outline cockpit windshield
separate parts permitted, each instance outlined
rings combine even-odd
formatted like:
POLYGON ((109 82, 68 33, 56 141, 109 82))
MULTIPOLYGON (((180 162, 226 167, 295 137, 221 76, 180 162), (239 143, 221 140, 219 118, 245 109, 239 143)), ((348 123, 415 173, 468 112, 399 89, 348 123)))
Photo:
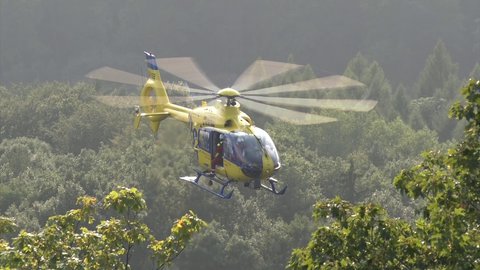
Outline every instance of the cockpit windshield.
POLYGON ((268 134, 268 133, 261 129, 257 127, 253 127, 253 131, 255 135, 261 142, 262 146, 265 150, 266 152, 273 161, 274 163, 274 168, 279 168, 280 166, 280 161, 277 150, 271 138, 268 134))
POLYGON ((253 134, 248 134, 244 132, 234 132, 225 134, 224 143, 224 158, 244 168, 245 167, 254 168, 258 170, 262 170, 262 155, 265 154, 271 158, 274 164, 274 168, 276 169, 280 167, 280 162, 277 150, 270 136, 262 129, 255 127, 253 129, 253 134))
POLYGON ((237 132, 233 133, 229 133, 225 134, 224 149, 224 158, 242 167, 246 166, 251 167, 259 167, 261 171, 262 163, 262 156, 263 152, 261 146, 253 135, 242 132, 237 132))

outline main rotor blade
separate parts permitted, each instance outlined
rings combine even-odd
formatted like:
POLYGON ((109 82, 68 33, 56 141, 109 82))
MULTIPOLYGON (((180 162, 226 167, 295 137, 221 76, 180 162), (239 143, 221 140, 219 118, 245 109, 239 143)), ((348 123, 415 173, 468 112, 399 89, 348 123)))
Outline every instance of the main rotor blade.
POLYGON ((166 89, 174 91, 190 93, 204 94, 208 94, 211 95, 215 93, 213 91, 207 90, 192 88, 186 85, 179 84, 168 82, 164 82, 164 85, 166 89))
MULTIPOLYGON (((140 96, 95 96, 96 100, 109 106, 121 108, 131 108, 135 106, 140 104, 140 96)), ((203 100, 207 101, 216 97, 213 95, 200 95, 198 96, 169 96, 170 102, 175 103, 181 103, 197 101, 203 100)), ((159 105, 161 100, 156 99, 156 97, 152 96, 151 100, 148 105, 159 105)))
POLYGON ((158 67, 163 70, 177 77, 201 87, 213 91, 217 91, 220 89, 212 83, 203 73, 197 65, 192 58, 184 57, 177 57, 175 58, 160 58, 156 60, 158 67))
POLYGON ((264 114, 268 116, 276 118, 291 124, 300 125, 309 125, 327 123, 336 121, 336 119, 328 117, 306 113, 294 111, 278 107, 260 103, 243 98, 239 98, 240 104, 253 111, 264 114))
POLYGON ((300 98, 292 98, 272 97, 252 96, 248 96, 249 99, 267 103, 276 105, 285 106, 306 107, 311 108, 334 109, 344 111, 348 111, 367 112, 373 109, 377 103, 377 101, 371 100, 338 99, 322 99, 300 98))
MULTIPOLYGON (((87 74, 86 77, 92 79, 108 81, 125 84, 133 85, 138 86, 142 86, 146 82, 147 78, 142 76, 120 70, 106 66, 92 71, 87 74)), ((212 91, 193 88, 183 85, 175 83, 168 82, 164 82, 165 89, 183 92, 195 93, 204 94, 211 94, 212 91)))
POLYGON ((139 86, 143 85, 147 79, 145 77, 131 73, 120 70, 106 66, 101 68, 94 70, 85 75, 88 78, 92 79, 108 81, 132 85, 139 86))
POLYGON ((299 68, 304 66, 288 63, 278 62, 262 60, 257 60, 244 71, 237 79, 234 83, 231 88, 235 89, 240 91, 248 89, 256 84, 267 80, 272 78, 277 75, 299 68))
POLYGON ((365 86, 362 83, 344 76, 338 75, 329 76, 320 78, 316 78, 311 80, 296 82, 295 83, 276 86, 255 90, 248 91, 243 94, 245 95, 264 95, 273 94, 294 92, 316 90, 329 90, 346 88, 351 87, 355 87, 365 86))

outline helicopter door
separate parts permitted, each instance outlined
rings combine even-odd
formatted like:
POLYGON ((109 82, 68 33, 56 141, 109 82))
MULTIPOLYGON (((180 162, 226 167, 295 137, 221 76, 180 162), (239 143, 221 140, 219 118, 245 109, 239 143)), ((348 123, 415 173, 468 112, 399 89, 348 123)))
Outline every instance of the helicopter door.
POLYGON ((211 130, 205 129, 199 129, 198 132, 198 144, 197 153, 199 165, 205 168, 206 169, 210 169, 211 167, 211 163, 212 141, 211 130))
POLYGON ((224 147, 223 143, 223 139, 224 135, 222 133, 216 132, 212 132, 212 150, 211 154, 212 160, 212 169, 214 169, 218 166, 223 167, 223 147, 224 147))
POLYGON ((223 134, 208 127, 199 129, 198 134, 198 145, 197 152, 199 164, 207 169, 214 170, 218 166, 223 166, 223 134))

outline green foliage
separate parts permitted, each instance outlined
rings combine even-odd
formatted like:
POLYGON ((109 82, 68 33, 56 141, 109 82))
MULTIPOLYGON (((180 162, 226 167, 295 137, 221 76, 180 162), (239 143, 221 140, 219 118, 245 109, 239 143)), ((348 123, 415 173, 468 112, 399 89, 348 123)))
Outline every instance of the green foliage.
POLYGON ((13 218, 9 218, 5 217, 1 216, 3 217, 0 217, 0 234, 2 234, 11 233, 15 231, 16 227, 15 223, 13 218))
POLYGON ((56 167, 62 162, 68 162, 72 160, 72 156, 54 155, 49 145, 37 139, 32 139, 20 137, 15 139, 5 140, 0 143, 0 181, 2 184, 0 190, 2 197, 0 196, 1 208, 8 216, 15 216, 19 225, 24 228, 33 229, 38 229, 41 223, 45 222, 48 216, 63 212, 75 205, 71 199, 84 194, 84 192, 80 185, 67 176, 60 166, 56 167))
POLYGON ((368 60, 366 57, 359 53, 349 63, 346 68, 345 75, 361 82, 366 85, 365 93, 360 98, 376 100, 379 101, 375 109, 378 112, 387 119, 392 119, 397 116, 397 112, 391 109, 393 103, 392 96, 392 88, 385 75, 384 71, 378 62, 368 60))
POLYGON ((437 132, 441 141, 445 141, 451 138, 455 135, 454 131, 458 123, 447 118, 448 109, 452 101, 457 95, 456 89, 460 87, 461 83, 458 77, 458 65, 453 62, 443 42, 439 40, 432 53, 427 60, 424 68, 414 88, 414 98, 409 103, 410 116, 407 118, 413 128, 418 129, 426 127, 437 132))
POLYGON ((354 205, 338 198, 318 203, 315 207, 314 218, 329 219, 330 223, 326 226, 319 226, 306 248, 294 250, 289 263, 290 269, 459 269, 478 269, 480 237, 479 225, 480 186, 479 182, 480 170, 478 166, 480 159, 480 83, 472 81, 461 91, 466 100, 464 104, 456 103, 449 112, 454 118, 466 120, 465 139, 454 148, 449 149, 446 154, 432 151, 423 154, 423 161, 414 167, 402 171, 394 180, 395 187, 411 198, 422 198, 425 205, 421 208, 422 216, 417 218, 414 225, 388 216, 381 207, 366 203, 354 205))
POLYGON ((419 219, 417 223, 419 238, 424 239, 425 245, 433 255, 434 259, 431 263, 435 265, 443 265, 455 268, 469 268, 478 263, 478 246, 480 242, 480 233, 478 229, 480 217, 478 206, 480 202, 480 187, 478 180, 480 173, 478 166, 480 159, 480 143, 479 139, 480 131, 480 83, 471 80, 469 84, 461 90, 466 101, 463 105, 458 102, 451 107, 450 115, 460 120, 464 118, 467 122, 464 140, 454 148, 448 150, 446 154, 431 152, 425 153, 423 162, 409 170, 405 170, 394 179, 396 187, 413 198, 423 197, 427 203, 423 211, 423 219, 419 219))
POLYGON ((57 151, 66 153, 70 152, 79 153, 83 148, 98 149, 102 143, 107 143, 120 131, 121 123, 125 123, 127 117, 118 111, 97 102, 93 99, 94 89, 89 85, 82 83, 71 86, 67 84, 57 82, 34 85, 15 85, 4 92, 0 92, 2 109, 0 115, 0 122, 1 126, 0 133, 0 139, 20 137, 31 137, 40 139, 48 143, 57 151))
MULTIPOLYGON (((162 121, 158 138, 154 139, 145 123, 137 130, 132 130, 132 115, 126 110, 106 107, 91 96, 104 91, 82 83, 71 85, 59 82, 15 85, 0 89, 0 210, 2 215, 15 217, 16 225, 31 234, 22 237, 26 241, 56 222, 70 229, 75 223, 74 235, 84 235, 83 244, 99 247, 84 254, 91 263, 97 257, 105 263, 120 260, 119 269, 127 260, 132 269, 146 269, 162 265, 174 269, 284 269, 293 248, 307 246, 311 234, 318 225, 335 224, 334 218, 314 224, 310 217, 315 202, 340 196, 351 206, 350 214, 358 210, 352 203, 362 202, 367 210, 375 206, 370 203, 382 204, 386 211, 379 211, 372 219, 387 220, 388 215, 404 219, 406 223, 415 224, 414 210, 425 206, 425 198, 413 202, 393 189, 390 181, 400 171, 418 162, 420 152, 428 148, 447 149, 447 144, 439 145, 437 132, 441 129, 459 129, 444 124, 440 118, 455 94, 443 89, 454 89, 455 75, 445 81, 443 88, 434 92, 432 97, 410 100, 414 95, 411 81, 393 88, 380 64, 367 54, 354 57, 345 74, 364 82, 368 87, 312 93, 312 97, 353 98, 375 98, 380 101, 377 112, 363 113, 321 112, 340 120, 326 125, 300 127, 276 122, 264 125, 268 118, 252 116, 258 126, 265 128, 275 141, 281 158, 282 168, 276 177, 290 187, 284 196, 273 196, 269 193, 238 187, 230 201, 221 201, 192 186, 176 180, 180 176, 193 174, 196 162, 191 146, 191 134, 185 125, 172 120, 162 121), (172 224, 190 208, 211 225, 197 234, 185 248, 179 240, 183 236, 160 224, 172 224), (403 120, 409 120, 410 109, 415 109, 420 125, 411 128, 403 120), (153 247, 159 250, 185 250, 172 262, 178 252, 153 257, 153 247), (66 211, 68 215, 67 221, 49 220, 50 216, 63 216, 66 211), (113 190, 118 186, 138 187, 130 191, 113 190), (83 197, 78 210, 71 198, 83 197), (163 240, 151 243, 147 234, 163 240), (97 238, 100 234, 109 235, 102 242, 97 238), (132 229, 129 233, 119 230, 128 226, 132 229), (143 191, 143 201, 139 199, 138 189, 143 191), (103 199, 98 202, 85 193, 103 199), (396 89, 392 99, 392 89, 396 89)), ((424 247, 418 238, 407 236, 395 250, 402 248, 415 255, 406 258, 405 265, 425 268, 424 247)), ((276 78, 266 84, 290 82, 312 77, 313 71, 308 67, 276 78)), ((13 246, 12 237, 20 237, 18 233, 13 236, 10 226, 0 242, 3 251, 13 246)), ((71 257, 77 251, 67 246, 55 250, 71 257)), ((141 2, 127 4, 143 18, 141 2)), ((369 1, 381 10, 392 8, 391 4, 381 5, 375 1, 369 1)), ((130 61, 137 64, 138 54, 130 61)), ((374 232, 378 226, 372 223, 371 227, 374 232)), ((197 2, 197 8, 203 8, 203 4, 197 2)), ((122 53, 122 59, 131 57, 122 53)), ((331 10, 322 14, 330 16, 331 10)), ((371 252, 380 252, 372 247, 371 252)))
MULTIPOLYGON (((276 206, 290 213, 289 217, 300 212, 306 215, 312 205, 319 199, 332 198, 338 195, 352 202, 365 200, 375 192, 391 188, 391 177, 397 174, 400 170, 412 165, 417 156, 424 150, 435 146, 437 139, 435 133, 427 129, 416 131, 410 128, 398 118, 390 122, 383 119, 373 112, 368 114, 336 114, 339 121, 332 124, 307 127, 294 127, 284 124, 275 124, 267 130, 276 140, 283 164, 282 175, 284 179, 299 179, 288 183, 290 187, 289 192, 293 193, 292 202, 276 206)), ((402 202, 400 207, 404 207, 402 202)))
POLYGON ((114 191, 110 192, 106 197, 104 201, 104 207, 107 209, 113 208, 116 211, 123 214, 124 213, 131 210, 136 212, 141 211, 146 209, 146 205, 142 195, 135 187, 130 189, 123 189, 118 192, 114 191))
MULTIPOLYGON (((141 219, 138 214, 146 209, 142 193, 135 188, 118 188, 105 197, 103 206, 100 206, 95 198, 86 196, 78 198, 79 209, 70 210, 65 214, 50 217, 46 225, 38 233, 29 233, 23 230, 9 242, 3 238, 0 242, 0 266, 4 268, 43 269, 130 269, 129 259, 134 248, 143 244, 148 245, 156 269, 160 269, 169 264, 183 249, 192 236, 207 224, 197 217, 193 212, 189 212, 174 223, 169 237, 165 240, 156 240, 149 228, 141 219), (98 211, 111 209, 112 208, 119 214, 130 213, 131 215, 98 220, 98 211)), ((0 222, 0 231, 5 232, 11 232, 14 225, 12 219, 1 217, 0 222)))
POLYGON ((181 217, 174 225, 171 230, 170 236, 169 236, 164 240, 158 240, 152 241, 149 247, 154 253, 154 258, 159 268, 170 265, 175 258, 184 250, 188 241, 192 238, 193 234, 197 232, 207 224, 197 217, 194 213, 190 211, 189 213, 181 217))
POLYGON ((288 267, 292 269, 399 269, 407 267, 400 256, 398 243, 401 238, 411 234, 408 228, 408 224, 403 221, 389 218, 381 207, 371 204, 364 204, 354 205, 338 198, 332 200, 316 203, 313 216, 316 220, 328 218, 334 221, 328 226, 321 226, 314 233, 310 242, 306 248, 294 250, 288 267))
MULTIPOLYGON (((418 83, 418 87, 419 91, 417 97, 429 97, 434 96, 435 92, 439 89, 443 89, 447 86, 447 81, 451 79, 451 76, 456 76, 458 69, 458 65, 454 64, 451 57, 448 53, 444 43, 442 41, 438 41, 438 42, 434 49, 432 54, 428 58, 424 69, 421 73, 418 83)), ((444 89, 446 90, 454 91, 456 88, 452 89, 444 89)))
POLYGON ((407 89, 403 85, 399 85, 396 89, 393 98, 393 105, 395 109, 399 114, 401 118, 405 121, 407 119, 408 113, 408 109, 407 111, 408 105, 408 101, 406 93, 407 93, 407 89))

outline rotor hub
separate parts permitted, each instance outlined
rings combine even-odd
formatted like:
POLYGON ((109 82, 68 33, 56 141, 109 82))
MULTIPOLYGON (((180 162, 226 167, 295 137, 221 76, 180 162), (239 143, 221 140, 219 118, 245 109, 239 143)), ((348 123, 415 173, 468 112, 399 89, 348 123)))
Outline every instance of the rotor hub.
POLYGON ((227 106, 235 106, 236 104, 236 97, 240 97, 240 93, 236 90, 231 88, 225 88, 219 91, 218 91, 217 95, 220 97, 226 97, 227 99, 227 106))
POLYGON ((231 98, 235 98, 240 96, 240 94, 237 90, 230 88, 225 88, 217 92, 218 96, 222 97, 231 98))

